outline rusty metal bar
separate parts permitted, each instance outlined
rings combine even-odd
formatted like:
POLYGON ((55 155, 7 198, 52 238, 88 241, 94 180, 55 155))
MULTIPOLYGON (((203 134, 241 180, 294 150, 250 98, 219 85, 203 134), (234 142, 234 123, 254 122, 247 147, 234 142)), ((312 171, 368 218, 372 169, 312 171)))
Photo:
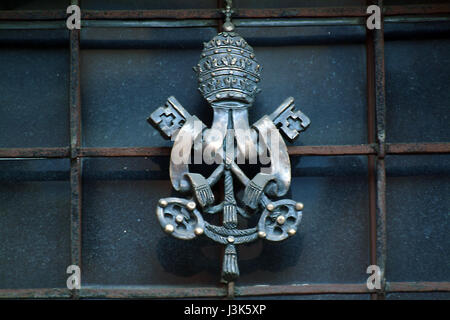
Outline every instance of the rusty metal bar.
POLYGON ((130 298, 134 299, 145 298, 202 298, 218 298, 227 296, 227 291, 225 288, 211 287, 172 287, 162 286, 160 287, 128 287, 100 288, 96 287, 92 288, 87 287, 80 290, 80 297, 85 298, 112 298, 117 299, 130 298))
MULTIPOLYGON (((215 9, 176 9, 174 10, 111 10, 107 11, 97 10, 82 10, 82 19, 87 20, 116 19, 218 19, 222 18, 221 10, 215 9)), ((310 8, 306 7, 300 8, 255 9, 235 9, 234 18, 296 18, 319 17, 367 17, 366 6, 360 6, 358 7, 330 7, 310 8)), ((408 5, 386 6, 384 9, 384 16, 411 15, 446 14, 450 13, 450 4, 424 4, 422 5, 408 5)), ((0 12, 0 20, 59 20, 66 19, 67 15, 65 10, 26 10, 22 11, 6 10, 0 12)))
MULTIPOLYGON (((77 157, 140 157, 169 156, 171 148, 167 147, 82 147, 77 149, 77 157)), ((376 155, 378 149, 377 144, 372 144, 354 145, 331 145, 309 146, 292 146, 288 147, 289 154, 293 156, 300 155, 310 156, 317 155, 328 156, 351 155, 376 155)), ((386 154, 393 155, 422 154, 446 154, 450 153, 450 143, 446 142, 442 143, 429 143, 386 143, 386 154)), ((0 158, 66 158, 70 157, 70 148, 66 147, 54 148, 37 148, 0 148, 0 158)))
POLYGON ((450 143, 399 143, 391 144, 387 143, 386 146, 386 153, 392 155, 397 154, 395 155, 410 154, 433 154, 450 153, 450 143))
POLYGON ((450 282, 386 282, 386 291, 389 292, 450 292, 450 282))
POLYGON ((80 156, 85 157, 134 157, 157 156, 169 156, 171 148, 169 147, 142 147, 122 148, 81 148, 80 152, 80 156))
MULTIPOLYGON (((373 31, 366 29, 366 76, 367 98, 367 125, 368 143, 372 145, 376 142, 375 135, 375 86, 374 79, 375 77, 373 31)), ((368 155, 368 179, 369 201, 369 245, 370 265, 376 265, 376 189, 375 162, 376 158, 375 155, 368 155)), ((371 299, 375 300, 377 298, 377 294, 371 294, 371 299)), ((368 1, 368 5, 372 2, 368 1)))
MULTIPOLYGON (((149 286, 129 287, 131 286, 117 287, 88 287, 81 287, 80 294, 80 298, 189 298, 222 298, 227 296, 227 289, 218 287, 174 287, 160 286, 162 287, 149 286)), ((335 284, 324 284, 303 284, 291 285, 239 286, 235 287, 235 292, 236 296, 291 295, 320 294, 367 294, 371 292, 367 287, 365 283, 335 284)), ((38 289, 0 289, 0 298, 71 298, 70 290, 61 288, 40 288, 38 289)), ((386 292, 450 292, 450 282, 386 282, 386 292)))
POLYGON ((288 149, 289 155, 357 155, 376 154, 376 150, 374 145, 365 144, 363 145, 341 145, 307 146, 289 146, 288 149))
MULTIPOLYGON (((70 31, 70 99, 69 103, 70 119, 70 164, 71 212, 71 264, 81 267, 81 212, 82 202, 81 204, 82 186, 81 182, 82 172, 82 159, 78 156, 78 151, 81 145, 81 105, 80 82, 80 30, 75 29, 70 31)), ((77 290, 72 290, 72 298, 78 298, 78 294, 77 290)), ((71 0, 72 4, 78 5, 79 1, 71 0)))
MULTIPOLYGON (((376 263, 379 267, 381 272, 381 288, 378 293, 378 298, 384 299, 385 295, 386 277, 385 270, 387 254, 386 207, 386 180, 385 157, 386 151, 385 140, 386 110, 385 87, 385 71, 384 48, 384 17, 382 13, 381 22, 381 29, 374 29, 374 51, 375 73, 375 102, 376 124, 376 135, 378 146, 377 150, 376 177, 377 184, 376 201, 376 224, 377 242, 376 263)), ((383 0, 378 0, 377 5, 383 9, 383 0)))
POLYGON ((68 158, 70 155, 70 148, 66 147, 58 148, 42 148, 36 147, 38 148, 0 148, 0 158, 68 158))
POLYGON ((60 299, 71 298, 71 292, 69 289, 57 288, 40 288, 38 289, 0 289, 0 299, 49 299, 51 298, 60 299))

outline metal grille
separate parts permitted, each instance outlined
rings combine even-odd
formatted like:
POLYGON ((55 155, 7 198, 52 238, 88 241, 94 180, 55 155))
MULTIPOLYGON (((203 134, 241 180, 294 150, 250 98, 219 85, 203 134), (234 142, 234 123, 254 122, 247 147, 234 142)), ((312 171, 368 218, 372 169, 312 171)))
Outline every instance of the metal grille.
MULTIPOLYGON (((382 29, 366 32, 367 78, 367 127, 368 144, 355 145, 289 146, 289 154, 299 156, 328 156, 363 155, 368 157, 369 214, 370 218, 370 263, 380 266, 383 276, 387 258, 386 219, 386 155, 433 154, 450 153, 450 143, 386 143, 385 125, 386 119, 384 40, 384 22, 416 19, 430 21, 447 20, 450 13, 450 5, 445 4, 384 6, 382 29)), ((29 298, 148 298, 209 297, 320 294, 371 294, 372 299, 383 298, 387 292, 450 292, 450 282, 395 282, 383 281, 381 290, 369 291, 365 283, 345 283, 249 286, 203 288, 167 287, 84 287, 80 290, 56 289, 0 289, 0 297, 29 298)), ((68 107, 70 112, 70 147, 52 148, 0 148, 0 158, 70 158, 71 222, 71 264, 81 265, 82 182, 82 159, 88 157, 154 157, 169 156, 169 147, 133 147, 111 148, 84 147, 81 142, 81 124, 80 67, 80 30, 71 30, 70 35, 70 98, 68 107)), ((122 27, 135 26, 148 27, 161 26, 192 27, 221 26, 222 15, 219 9, 155 10, 97 11, 82 9, 83 26, 122 27)), ((365 7, 254 9, 235 9, 236 26, 298 26, 317 23, 334 25, 345 24, 365 24, 366 11, 365 7)), ((0 11, 0 19, 3 23, 3 28, 64 28, 67 15, 64 11, 0 11)), ((218 8, 222 8, 222 1, 218 1, 218 8)))

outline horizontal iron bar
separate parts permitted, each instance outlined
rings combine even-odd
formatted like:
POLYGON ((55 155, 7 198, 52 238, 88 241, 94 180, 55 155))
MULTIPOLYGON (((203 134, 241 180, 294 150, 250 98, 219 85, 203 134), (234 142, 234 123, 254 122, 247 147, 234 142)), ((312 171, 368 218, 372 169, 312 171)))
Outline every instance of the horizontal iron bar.
MULTIPOLYGON (((227 293, 225 287, 199 287, 133 286, 104 287, 98 286, 92 287, 82 287, 79 293, 79 298, 195 298, 218 298, 225 297, 227 293)), ((366 283, 321 284, 275 285, 235 286, 235 296, 295 295, 316 294, 367 294, 374 291, 367 288, 366 283)), ((386 289, 387 292, 450 292, 450 282, 387 282, 386 289)), ((0 298, 70 298, 70 290, 66 289, 46 289, 0 289, 0 298)))
POLYGON ((81 23, 82 27, 88 27, 107 28, 111 27, 130 28, 175 28, 198 27, 217 27, 217 22, 214 20, 196 20, 193 19, 189 20, 82 20, 81 23))
MULTIPOLYGON (((87 147, 78 149, 77 156, 82 157, 136 157, 169 156, 171 147, 103 147, 99 148, 87 147)), ((376 144, 364 144, 362 145, 331 145, 309 146, 289 146, 288 151, 290 155, 309 155, 328 156, 351 155, 377 155, 376 144)), ((386 148, 387 154, 395 155, 408 154, 443 154, 450 153, 450 143, 387 143, 386 148)), ((0 158, 66 158, 70 157, 70 149, 66 147, 60 148, 0 148, 0 158)))
POLYGON ((13 299, 43 299, 56 298, 60 299, 65 298, 71 298, 71 292, 69 289, 57 288, 40 288, 36 289, 0 289, 0 298, 13 299))
MULTIPOLYGON (((123 19, 213 19, 222 19, 223 15, 220 9, 178 9, 176 10, 111 10, 107 11, 97 10, 81 10, 82 20, 123 19)), ((328 7, 310 8, 306 7, 300 8, 255 9, 235 9, 234 18, 296 18, 319 17, 367 17, 366 6, 360 6, 358 7, 328 7)), ((450 4, 425 4, 423 5, 406 5, 386 6, 384 8, 384 16, 409 15, 446 14, 450 13, 450 4)), ((4 10, 0 12, 0 20, 59 20, 66 19, 68 15, 64 10, 30 10, 24 11, 4 10)))
POLYGON ((386 282, 386 291, 389 292, 450 292, 450 282, 386 282))
MULTIPOLYGON (((114 20, 111 19, 107 20, 81 20, 82 28, 186 28, 217 27, 217 21, 208 19, 196 20, 192 19, 186 20, 114 20)), ((360 25, 365 25, 367 19, 360 17, 324 18, 304 18, 300 19, 296 18, 286 19, 238 19, 232 20, 237 27, 290 27, 313 26, 337 26, 360 25)), ((66 25, 65 21, 48 21, 44 20, 26 21, 14 21, 16 20, 4 21, 0 21, 0 30, 43 29, 66 29, 66 25)), ((414 23, 437 22, 445 22, 450 21, 450 16, 412 16, 396 16, 386 17, 384 23, 414 23)))
POLYGON ((80 290, 79 295, 82 298, 112 298, 116 299, 131 298, 135 299, 142 298, 213 298, 226 297, 226 288, 212 287, 158 287, 125 287, 103 288, 99 287, 91 288, 87 287, 80 290))
POLYGON ((68 158, 70 155, 70 147, 50 148, 43 148, 37 147, 35 148, 0 148, 0 158, 68 158))
POLYGON ((335 145, 313 146, 289 146, 288 149, 289 155, 361 155, 376 154, 375 145, 363 144, 365 145, 335 145))
POLYGON ((133 147, 131 148, 81 148, 79 155, 82 157, 127 157, 158 156, 169 156, 171 148, 169 147, 133 147))
POLYGON ((450 153, 450 143, 446 142, 447 143, 386 143, 386 150, 387 154, 392 154, 390 155, 399 154, 427 154, 446 153, 450 153))

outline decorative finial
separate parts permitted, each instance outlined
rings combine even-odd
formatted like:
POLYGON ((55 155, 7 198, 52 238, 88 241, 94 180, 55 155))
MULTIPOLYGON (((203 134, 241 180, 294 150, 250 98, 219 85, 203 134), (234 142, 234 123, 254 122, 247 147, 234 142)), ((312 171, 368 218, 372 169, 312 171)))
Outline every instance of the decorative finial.
POLYGON ((223 25, 223 29, 228 32, 230 32, 234 31, 235 27, 233 23, 231 21, 231 16, 234 12, 232 9, 232 0, 226 0, 227 6, 226 4, 226 9, 221 11, 225 14, 226 18, 226 20, 224 24, 223 25))

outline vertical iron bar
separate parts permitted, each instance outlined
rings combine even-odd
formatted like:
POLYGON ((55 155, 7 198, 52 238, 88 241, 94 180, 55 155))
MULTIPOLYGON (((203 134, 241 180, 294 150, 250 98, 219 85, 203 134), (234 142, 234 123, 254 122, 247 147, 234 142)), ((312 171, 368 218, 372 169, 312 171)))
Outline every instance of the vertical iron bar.
MULTIPOLYGON (((374 144, 376 139, 375 138, 375 88, 374 79, 375 75, 374 60, 374 46, 373 31, 366 29, 366 73, 367 77, 366 81, 367 89, 367 122, 368 144, 374 144)), ((369 249, 370 255, 370 265, 375 265, 376 263, 376 189, 375 162, 376 158, 375 155, 368 155, 368 179, 369 201, 369 241, 370 245, 369 249)), ((370 294, 373 301, 377 298, 377 293, 370 294)), ((368 0, 368 5, 370 5, 372 1, 368 0)))
POLYGON ((217 6, 221 17, 218 21, 218 26, 217 28, 219 33, 223 31, 222 28, 224 21, 222 17, 222 15, 221 10, 224 9, 224 1, 222 0, 217 0, 217 6))
MULTIPOLYGON (((81 119, 80 86, 80 30, 74 29, 70 31, 70 122, 70 160, 71 172, 70 176, 71 198, 71 264, 81 267, 81 180, 82 172, 81 159, 78 154, 81 143, 81 119)), ((72 298, 77 299, 78 295, 77 290, 72 290, 72 298)), ((70 4, 78 5, 79 1, 72 0, 70 4)))
POLYGON ((378 147, 377 170, 377 199, 376 203, 377 215, 377 264, 381 270, 381 288, 379 292, 379 298, 384 298, 386 282, 385 277, 385 270, 387 253, 386 218, 386 174, 384 158, 385 158, 385 115, 386 111, 385 90, 385 72, 384 49, 384 25, 383 4, 382 0, 376 1, 381 10, 381 24, 380 29, 374 29, 374 36, 375 78, 375 88, 376 96, 375 100, 376 112, 376 127, 378 147))

